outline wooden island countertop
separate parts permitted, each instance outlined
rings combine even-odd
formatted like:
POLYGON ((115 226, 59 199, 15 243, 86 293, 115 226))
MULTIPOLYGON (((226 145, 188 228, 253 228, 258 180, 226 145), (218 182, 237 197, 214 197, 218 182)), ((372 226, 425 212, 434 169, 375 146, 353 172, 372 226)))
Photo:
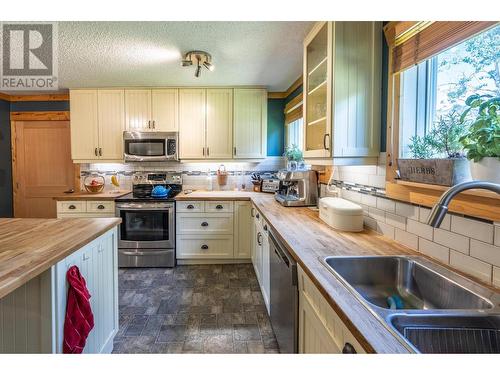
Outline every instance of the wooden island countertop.
MULTIPOLYGON (((427 257, 371 230, 366 229, 362 232, 356 233, 337 231, 331 228, 320 219, 318 210, 305 207, 285 207, 276 202, 272 194, 248 192, 210 191, 194 191, 189 194, 182 194, 178 195, 178 200, 251 200, 254 205, 260 212, 270 227, 273 233, 283 244, 314 283, 333 309, 341 318, 359 342, 368 353, 410 353, 407 349, 322 263, 321 259, 328 256, 401 255, 409 255, 427 257)), ((433 259, 431 260, 455 272, 464 274, 447 266, 433 259)), ((493 288, 483 283, 485 287, 493 288)))
POLYGON ((42 273, 58 262, 114 227, 120 224, 121 218, 110 218, 88 219, 83 218, 67 219, 20 219, 0 218, 0 299, 15 289, 42 273))
POLYGON ((71 193, 62 193, 52 198, 58 201, 75 201, 79 200, 102 201, 113 201, 117 198, 121 197, 131 192, 130 190, 120 190, 122 191, 114 192, 110 191, 106 191, 99 193, 90 193, 86 191, 82 191, 71 193))

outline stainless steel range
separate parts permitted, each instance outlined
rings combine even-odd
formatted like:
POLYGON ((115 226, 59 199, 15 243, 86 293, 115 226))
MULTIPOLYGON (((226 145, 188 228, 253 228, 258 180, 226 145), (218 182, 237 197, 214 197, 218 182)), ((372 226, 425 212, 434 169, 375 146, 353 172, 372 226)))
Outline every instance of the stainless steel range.
POLYGON ((147 173, 134 175, 132 193, 116 199, 116 216, 121 217, 122 222, 119 228, 118 246, 120 267, 174 267, 176 258, 175 251, 175 202, 173 198, 182 190, 182 182, 181 173, 147 173))

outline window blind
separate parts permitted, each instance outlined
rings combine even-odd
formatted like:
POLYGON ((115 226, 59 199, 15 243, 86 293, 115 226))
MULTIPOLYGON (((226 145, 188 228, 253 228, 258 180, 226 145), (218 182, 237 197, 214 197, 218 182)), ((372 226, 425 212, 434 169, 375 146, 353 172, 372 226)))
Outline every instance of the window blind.
POLYGON ((425 21, 415 22, 399 21, 388 23, 384 29, 388 44, 392 49, 392 58, 391 73, 397 73, 421 62, 483 31, 496 24, 498 21, 441 21, 429 22, 425 21))

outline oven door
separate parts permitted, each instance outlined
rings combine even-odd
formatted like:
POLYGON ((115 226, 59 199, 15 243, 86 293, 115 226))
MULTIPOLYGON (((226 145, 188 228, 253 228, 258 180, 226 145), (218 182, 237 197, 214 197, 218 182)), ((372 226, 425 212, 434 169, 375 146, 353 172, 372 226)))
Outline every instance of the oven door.
POLYGON ((175 236, 174 207, 174 203, 123 203, 116 206, 117 215, 123 220, 119 227, 119 240, 118 247, 128 249, 153 249, 157 248, 166 249, 171 249, 175 248, 175 236))

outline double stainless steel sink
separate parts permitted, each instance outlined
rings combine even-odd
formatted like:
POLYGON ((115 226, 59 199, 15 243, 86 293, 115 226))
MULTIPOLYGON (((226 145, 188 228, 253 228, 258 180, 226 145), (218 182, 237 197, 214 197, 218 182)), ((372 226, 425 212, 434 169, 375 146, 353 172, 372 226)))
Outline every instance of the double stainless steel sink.
POLYGON ((500 353, 500 295, 423 257, 415 256, 381 256, 335 257, 331 256, 320 260, 351 292, 376 317, 411 351, 426 353, 500 353), (394 305, 393 300, 399 302, 396 309, 394 305))

